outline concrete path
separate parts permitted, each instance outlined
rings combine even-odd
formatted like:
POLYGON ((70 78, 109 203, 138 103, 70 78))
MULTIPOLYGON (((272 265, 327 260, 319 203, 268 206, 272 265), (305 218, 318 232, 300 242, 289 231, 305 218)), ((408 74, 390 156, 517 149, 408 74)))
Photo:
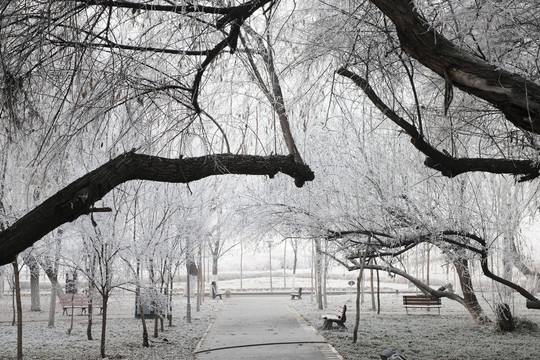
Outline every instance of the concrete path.
POLYGON ((196 359, 200 360, 209 359, 231 360, 250 359, 264 359, 327 360, 343 359, 335 351, 315 329, 307 324, 296 311, 289 305, 291 300, 286 297, 272 296, 235 296, 223 300, 223 307, 199 343, 195 352, 196 359))

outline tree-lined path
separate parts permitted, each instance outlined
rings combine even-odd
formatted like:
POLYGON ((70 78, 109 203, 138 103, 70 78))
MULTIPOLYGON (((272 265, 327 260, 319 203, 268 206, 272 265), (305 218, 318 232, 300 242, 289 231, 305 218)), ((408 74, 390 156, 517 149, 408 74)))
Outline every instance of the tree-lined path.
POLYGON ((196 351, 196 358, 200 360, 218 358, 223 360, 228 359, 287 359, 294 358, 299 360, 304 359, 314 360, 323 359, 340 359, 341 357, 335 354, 326 340, 304 321, 295 310, 288 305, 288 297, 264 296, 235 296, 224 300, 223 307, 200 343, 196 351))

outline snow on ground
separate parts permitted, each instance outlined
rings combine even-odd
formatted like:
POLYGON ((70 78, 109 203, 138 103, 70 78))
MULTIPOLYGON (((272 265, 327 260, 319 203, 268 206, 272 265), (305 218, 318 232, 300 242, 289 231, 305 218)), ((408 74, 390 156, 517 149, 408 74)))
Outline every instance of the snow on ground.
MULTIPOLYGON (((304 291, 303 300, 291 302, 287 293, 283 294, 287 302, 296 308, 303 317, 335 346, 345 359, 380 359, 379 353, 387 347, 402 353, 407 360, 519 359, 524 360, 540 359, 540 310, 525 309, 524 300, 517 296, 515 302, 511 304, 515 316, 527 320, 520 323, 517 331, 510 333, 495 333, 492 327, 476 325, 463 307, 454 301, 444 299, 440 317, 436 311, 417 310, 411 315, 406 315, 402 305, 402 291, 407 289, 400 286, 399 293, 393 292, 381 294, 381 315, 371 311, 371 296, 366 293, 361 308, 359 338, 357 344, 352 343, 355 314, 355 296, 352 290, 344 295, 328 296, 328 310, 318 310, 312 295, 304 291), (344 304, 348 306, 347 331, 321 331, 322 320, 320 316, 344 304)), ((110 359, 193 359, 192 352, 214 315, 219 312, 222 301, 206 298, 199 313, 192 303, 192 324, 186 322, 186 297, 175 295, 173 315, 174 327, 167 327, 152 343, 150 348, 142 348, 142 326, 140 320, 134 318, 134 298, 132 293, 114 293, 110 307, 107 334, 107 354, 110 359)), ((55 328, 47 328, 49 298, 45 291, 41 301, 42 312, 31 312, 29 294, 23 295, 24 338, 23 342, 25 359, 99 359, 99 340, 101 332, 101 316, 95 316, 92 342, 86 339, 87 317, 79 315, 81 310, 75 310, 74 329, 71 335, 66 334, 72 317, 62 314, 61 307, 57 305, 55 328)), ((5 295, 0 298, 0 359, 13 359, 16 355, 16 327, 11 325, 12 315, 11 296, 5 295)), ((490 317, 494 318, 489 293, 479 294, 482 305, 490 317)), ((153 321, 148 321, 149 335, 153 335, 153 321)))
MULTIPOLYGON (((328 310, 316 310, 316 304, 308 295, 304 296, 304 300, 291 302, 310 324, 318 330, 337 350, 346 359, 380 359, 380 354, 383 349, 389 348, 398 352, 408 360, 463 360, 467 359, 482 360, 504 359, 509 360, 540 360, 540 310, 530 310, 525 308, 525 301, 517 300, 513 305, 514 315, 524 320, 518 323, 518 329, 511 333, 496 333, 493 327, 476 325, 463 307, 454 301, 442 298, 441 316, 436 310, 415 310, 411 315, 406 315, 402 303, 402 294, 381 294, 381 314, 377 315, 371 308, 371 296, 367 293, 361 306, 358 337, 357 343, 353 344, 353 333, 355 320, 356 298, 353 294, 328 297, 328 310), (347 331, 333 330, 327 331, 321 329, 322 321, 321 316, 342 305, 347 304, 347 331)), ((489 316, 494 319, 493 313, 490 308, 488 299, 483 299, 482 304, 489 316)))
MULTIPOLYGON (((207 298, 203 304, 200 312, 196 312, 196 305, 192 303, 192 323, 186 323, 186 298, 176 295, 173 304, 173 327, 168 327, 165 322, 165 331, 159 333, 159 338, 153 338, 154 320, 146 320, 151 344, 150 348, 142 348, 142 320, 134 318, 134 295, 127 293, 126 294, 113 294, 108 315, 106 353, 109 359, 194 359, 192 353, 198 341, 208 326, 215 312, 219 311, 220 302, 207 298)), ((87 316, 83 316, 80 309, 75 309, 74 326, 71 335, 67 334, 72 316, 62 315, 61 306, 57 304, 55 317, 56 323, 54 328, 47 328, 48 318, 49 296, 41 296, 41 312, 30 312, 30 296, 23 296, 23 355, 25 359, 100 359, 101 315, 95 315, 93 322, 93 340, 89 341, 86 334, 87 316)), ((12 311, 11 296, 4 295, 0 300, 0 359, 16 359, 16 326, 12 326, 12 311)))

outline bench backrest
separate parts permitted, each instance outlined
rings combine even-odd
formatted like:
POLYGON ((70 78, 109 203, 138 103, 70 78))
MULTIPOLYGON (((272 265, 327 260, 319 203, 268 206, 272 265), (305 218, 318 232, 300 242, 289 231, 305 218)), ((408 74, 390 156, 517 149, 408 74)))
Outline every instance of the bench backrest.
POLYGON ((426 295, 404 295, 403 298, 403 304, 406 305, 441 305, 441 299, 439 298, 434 297, 426 295))
POLYGON ((339 322, 339 323, 344 324, 346 321, 346 316, 347 306, 345 305, 343 305, 343 308, 341 318, 339 322))
POLYGON ((100 296, 95 296, 92 298, 92 302, 93 306, 103 306, 103 298, 100 296))
POLYGON ((60 303, 61 301, 62 306, 86 306, 88 303, 88 299, 86 296, 80 295, 73 295, 75 296, 69 295, 67 295, 60 298, 60 303))

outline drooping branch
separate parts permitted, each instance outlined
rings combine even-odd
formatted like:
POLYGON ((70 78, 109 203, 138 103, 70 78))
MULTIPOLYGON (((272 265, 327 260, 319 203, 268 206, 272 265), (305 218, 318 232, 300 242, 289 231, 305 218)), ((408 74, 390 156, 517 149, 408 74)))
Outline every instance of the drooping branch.
POLYGON ((345 68, 340 68, 336 73, 352 80, 357 86, 361 88, 375 106, 389 119, 405 131, 411 138, 411 143, 421 152, 427 157, 424 163, 427 166, 438 171, 443 175, 449 177, 454 177, 463 173, 480 171, 498 174, 504 174, 521 175, 521 181, 530 180, 540 176, 540 163, 532 160, 525 160, 482 158, 457 158, 453 157, 448 154, 437 149, 427 142, 414 125, 410 123, 401 117, 393 110, 383 102, 367 81, 367 80, 345 68))
MULTIPOLYGON (((518 284, 493 274, 489 268, 488 263, 489 250, 486 241, 481 237, 475 234, 456 230, 445 230, 439 233, 434 233, 420 234, 413 236, 398 239, 394 237, 386 238, 386 241, 378 239, 379 243, 370 243, 370 252, 367 254, 366 259, 377 258, 393 258, 411 249, 421 243, 425 242, 429 242, 439 247, 443 244, 447 244, 455 248, 465 249, 477 254, 480 258, 481 267, 485 276, 493 280, 514 290, 527 299, 532 306, 540 306, 540 300, 518 284), (466 241, 460 241, 455 238, 473 241, 473 244, 466 241)), ((362 230, 358 231, 349 231, 335 232, 329 236, 329 239, 335 239, 350 235, 368 235, 378 233, 375 231, 362 230), (335 236, 334 234, 344 234, 340 236, 335 236)), ((354 263, 358 258, 358 254, 351 254, 347 259, 354 263)), ((357 264, 352 269, 358 269, 361 264, 357 264)), ((366 246, 367 249, 367 244, 360 244, 360 246, 366 246)), ((433 293, 432 295, 437 296, 433 293)))
POLYGON ((230 30, 226 38, 220 42, 211 50, 198 68, 193 85, 192 96, 192 103, 194 108, 197 113, 202 112, 198 101, 199 89, 203 74, 208 67, 219 55, 228 46, 232 54, 236 51, 240 29, 240 28, 248 17, 249 18, 256 10, 275 0, 255 0, 247 3, 249 6, 236 7, 236 8, 217 20, 216 25, 218 29, 222 29, 225 25, 230 24, 230 30))
MULTIPOLYGON (((194 110, 198 113, 202 111, 198 99, 203 76, 206 70, 228 46, 232 54, 236 51, 240 29, 246 20, 258 10, 268 4, 272 5, 275 0, 252 0, 237 6, 231 6, 217 7, 187 4, 183 5, 174 5, 158 4, 150 2, 138 2, 107 0, 72 0, 73 2, 83 4, 80 6, 119 8, 146 11, 155 11, 175 13, 181 15, 197 13, 208 15, 221 15, 215 21, 215 28, 225 33, 225 37, 212 47, 202 50, 186 50, 149 47, 120 44, 115 48, 115 43, 108 40, 101 43, 95 42, 84 44, 55 39, 65 46, 103 47, 137 51, 154 51, 158 53, 204 56, 203 61, 198 65, 191 90, 191 102, 194 110), (230 26, 228 33, 224 30, 226 26, 230 26)), ((99 39, 99 33, 93 37, 99 39)))
POLYGON ((108 162, 73 182, 52 196, 0 233, 0 265, 10 263, 16 255, 62 224, 72 221, 83 215, 98 211, 92 206, 117 186, 131 180, 144 180, 173 183, 187 183, 216 175, 236 174, 251 175, 267 175, 272 178, 279 172, 286 174, 295 179, 295 184, 300 188, 305 182, 314 180, 314 174, 308 166, 295 162, 293 156, 274 155, 265 157, 261 156, 221 154, 191 158, 171 159, 128 152, 108 162))
POLYGON ((463 91, 487 101, 502 112, 508 120, 518 127, 534 133, 540 134, 540 85, 489 63, 466 50, 457 46, 436 31, 427 20, 417 12, 413 1, 407 0, 374 0, 370 2, 376 6, 394 23, 402 49, 412 57, 463 91))
MULTIPOLYGON (((260 73, 253 58, 251 51, 247 50, 247 58, 259 86, 267 98, 278 117, 284 138, 285 143, 288 149, 289 153, 293 155, 298 163, 302 164, 303 160, 296 146, 294 138, 291 129, 282 89, 276 68, 270 39, 267 39, 266 44, 263 37, 247 26, 246 31, 257 41, 259 49, 266 67, 268 76, 270 79, 270 86, 267 86, 260 73)), ((244 39, 241 36, 240 38, 246 49, 248 48, 244 39)))
MULTIPOLYGON (((457 294, 446 291, 436 290, 404 271, 387 264, 380 265, 367 262, 364 265, 364 269, 371 269, 375 270, 386 271, 400 276, 407 279, 420 289, 423 293, 439 298, 445 297, 456 301, 465 306, 464 299, 457 294)), ((353 262, 353 265, 348 267, 348 270, 351 271, 360 269, 361 265, 357 262, 353 262)))

